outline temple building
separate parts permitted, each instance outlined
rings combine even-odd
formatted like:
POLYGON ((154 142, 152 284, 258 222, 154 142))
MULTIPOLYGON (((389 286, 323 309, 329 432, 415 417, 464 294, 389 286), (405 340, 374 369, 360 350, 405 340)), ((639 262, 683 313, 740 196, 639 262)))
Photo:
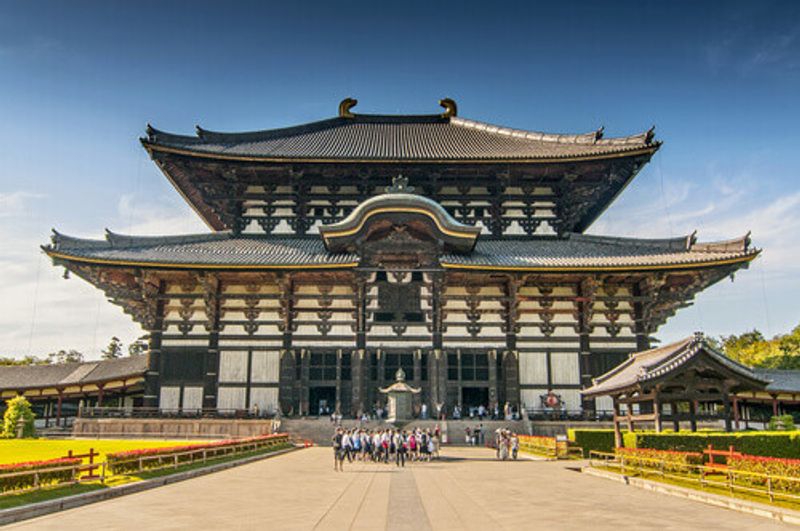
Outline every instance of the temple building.
POLYGON ((393 383, 399 368, 412 388, 415 411, 426 403, 428 411, 507 403, 533 412, 556 408, 571 413, 613 409, 608 398, 582 398, 581 390, 636 351, 647 350, 658 327, 700 291, 744 268, 759 254, 746 236, 723 242, 700 243, 694 234, 668 239, 638 239, 585 234, 587 230, 660 148, 652 130, 628 137, 606 138, 602 129, 583 134, 553 134, 507 128, 462 118, 453 100, 442 100, 443 113, 427 115, 373 115, 353 113, 356 100, 346 99, 333 118, 286 128, 242 133, 221 133, 198 128, 194 137, 148 129, 141 143, 163 174, 211 229, 205 234, 147 237, 108 233, 103 240, 82 239, 55 233, 45 251, 55 263, 99 288, 149 333, 149 350, 141 400, 144 407, 190 411, 251 411, 314 414, 329 407, 352 416, 386 401, 380 390, 393 383))

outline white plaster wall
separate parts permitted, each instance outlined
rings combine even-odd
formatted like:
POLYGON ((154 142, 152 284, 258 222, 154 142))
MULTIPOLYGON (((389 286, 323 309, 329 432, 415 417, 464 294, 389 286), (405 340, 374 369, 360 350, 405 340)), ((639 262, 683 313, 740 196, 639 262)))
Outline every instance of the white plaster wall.
POLYGON ((577 353, 551 353, 551 363, 552 381, 554 385, 580 384, 580 369, 579 354, 577 353))
POLYGON ((245 351, 221 351, 220 356, 219 382, 243 383, 247 381, 247 361, 248 353, 245 351))
POLYGON ((524 385, 537 384, 547 384, 547 373, 546 354, 538 352, 519 352, 519 372, 520 384, 524 385))
POLYGON ((278 407, 278 388, 251 388, 250 393, 250 408, 258 407, 259 412, 274 413, 278 407))
POLYGON ((197 411, 202 409, 203 405, 203 386, 192 386, 190 387, 184 387, 183 398, 183 411, 197 411))
POLYGON ((279 379, 280 352, 275 351, 254 351, 252 355, 251 382, 256 383, 277 383, 279 379))
POLYGON ((176 410, 179 408, 180 394, 180 386, 162 386, 160 390, 159 404, 160 410, 176 410))
POLYGON ((246 387, 219 387, 218 392, 217 405, 218 409, 245 409, 246 399, 246 387))

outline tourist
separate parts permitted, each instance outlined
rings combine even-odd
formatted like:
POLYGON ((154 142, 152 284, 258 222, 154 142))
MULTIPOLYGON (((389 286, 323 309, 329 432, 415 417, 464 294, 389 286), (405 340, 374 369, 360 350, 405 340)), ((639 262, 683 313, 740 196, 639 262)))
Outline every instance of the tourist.
POLYGON ((519 447, 519 438, 517 434, 516 433, 512 433, 511 437, 511 441, 512 455, 513 459, 516 460, 518 455, 519 447))
POLYGON ((398 429, 394 434, 393 439, 393 445, 395 449, 395 461, 397 467, 405 467, 406 452, 408 448, 408 441, 409 439, 405 431, 401 433, 398 429))
POLYGON ((461 418, 461 409, 459 405, 455 405, 453 411, 453 419, 458 420, 462 419, 461 418))
POLYGON ((421 417, 423 420, 427 420, 428 416, 428 411, 427 404, 423 403, 421 407, 421 417))
POLYGON ((343 471, 343 467, 344 455, 342 449, 343 430, 339 427, 335 432, 333 437, 332 442, 334 453, 334 461, 335 471, 343 471))

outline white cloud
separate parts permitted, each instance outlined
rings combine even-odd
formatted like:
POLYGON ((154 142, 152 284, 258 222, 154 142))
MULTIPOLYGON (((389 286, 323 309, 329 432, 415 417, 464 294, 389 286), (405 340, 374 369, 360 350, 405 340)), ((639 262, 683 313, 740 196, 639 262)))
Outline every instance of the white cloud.
MULTIPOLYGON (((63 279, 63 267, 56 268, 38 247, 45 243, 49 229, 49 217, 35 200, 41 196, 24 191, 0 194, 0 203, 6 213, 0 219, 0 240, 3 244, 0 260, 0 299, 5 302, 0 308, 0 356, 43 355, 62 348, 74 348, 93 358, 97 357, 111 336, 119 336, 126 344, 143 333, 138 325, 118 307, 108 302, 101 291, 74 275, 68 280, 63 279)), ((122 196, 118 206, 118 231, 136 234, 167 234, 203 232, 208 230, 193 212, 180 200, 140 201, 133 196, 122 196)), ((77 236, 98 237, 103 227, 98 227, 94 235, 78 234, 77 236)))
POLYGON ((23 213, 31 200, 43 198, 44 195, 20 190, 9 193, 0 192, 0 217, 10 217, 19 215, 23 213))

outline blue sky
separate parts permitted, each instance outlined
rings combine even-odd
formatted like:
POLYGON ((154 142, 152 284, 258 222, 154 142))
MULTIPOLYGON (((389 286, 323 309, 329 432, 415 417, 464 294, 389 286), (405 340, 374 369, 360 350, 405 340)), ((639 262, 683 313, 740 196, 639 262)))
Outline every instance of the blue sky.
POLYGON ((140 332, 130 319, 104 300, 101 293, 79 279, 66 280, 38 251, 52 227, 76 236, 101 236, 103 229, 152 234, 206 230, 148 158, 138 141, 147 122, 166 130, 192 133, 195 123, 214 130, 251 130, 289 125, 334 116, 338 102, 348 96, 359 99, 358 112, 437 113, 440 97, 455 98, 464 117, 520 128, 558 132, 584 132, 605 125, 607 136, 630 134, 655 126, 664 147, 592 229, 593 233, 665 238, 698 230, 701 240, 728 238, 753 230, 753 242, 766 250, 750 269, 709 289, 658 332, 667 341, 700 329, 714 335, 736 333, 755 327, 770 335, 786 331, 800 322, 800 149, 800 2, 638 2, 334 2, 37 2, 0 2, 0 294, 0 355, 44 354, 59 348, 76 348, 94 357, 112 334, 129 341, 140 332))

